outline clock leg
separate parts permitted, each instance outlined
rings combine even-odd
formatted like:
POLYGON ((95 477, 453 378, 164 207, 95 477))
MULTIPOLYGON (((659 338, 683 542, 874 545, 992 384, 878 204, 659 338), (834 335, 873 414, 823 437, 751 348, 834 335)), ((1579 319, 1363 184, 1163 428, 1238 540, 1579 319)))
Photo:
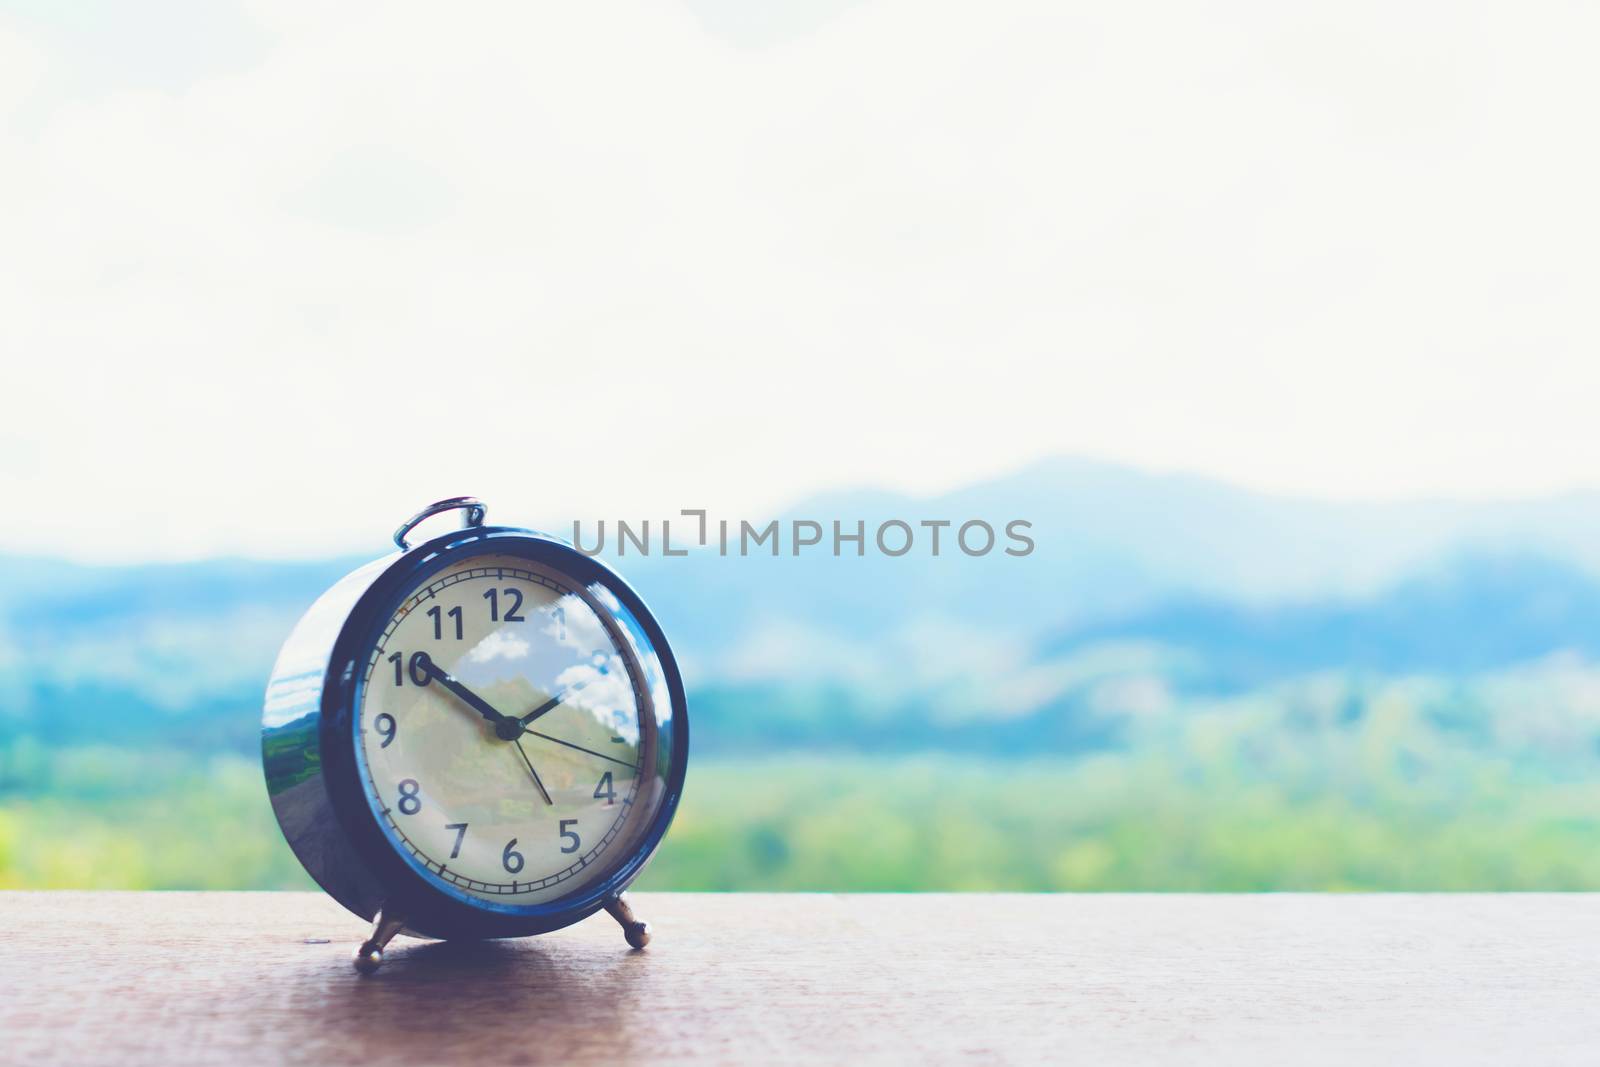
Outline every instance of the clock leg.
POLYGON ((604 905, 605 911, 622 926, 627 943, 635 949, 642 949, 649 943, 651 935, 648 923, 637 919, 625 897, 620 894, 608 899, 604 905))
POLYGON ((375 916, 372 931, 368 938, 359 946, 354 955, 353 962, 355 969, 362 974, 371 974, 379 968, 382 962, 384 948, 404 927, 405 919, 390 912, 382 905, 375 916))

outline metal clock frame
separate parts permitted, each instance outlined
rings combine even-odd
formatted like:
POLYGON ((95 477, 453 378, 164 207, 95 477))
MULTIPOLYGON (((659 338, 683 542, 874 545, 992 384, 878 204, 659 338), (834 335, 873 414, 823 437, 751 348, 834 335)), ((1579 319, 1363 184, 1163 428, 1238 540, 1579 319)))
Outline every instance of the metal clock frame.
POLYGON ((485 507, 464 496, 434 503, 403 524, 394 536, 400 552, 359 568, 326 592, 308 611, 284 644, 267 691, 263 725, 263 762, 275 814, 292 850, 314 880, 350 911, 375 923, 371 935, 356 952, 356 968, 367 973, 381 964, 383 946, 400 931, 436 938, 496 938, 534 935, 568 926, 604 908, 622 925, 629 944, 641 949, 649 940, 648 926, 634 917, 623 895, 659 845, 675 814, 686 774, 689 727, 682 677, 660 625, 636 592, 608 566, 556 538, 522 528, 484 525, 485 507), (671 704, 670 718, 656 744, 671 744, 661 803, 619 864, 601 880, 551 902, 518 906, 479 904, 442 890, 413 869, 384 832, 368 802, 356 753, 355 728, 371 648, 396 609, 425 579, 463 561, 489 553, 519 557, 549 567, 583 589, 597 584, 611 592, 638 624, 658 659, 671 704), (431 515, 456 508, 465 511, 466 527, 412 547, 405 538, 413 526, 431 515))

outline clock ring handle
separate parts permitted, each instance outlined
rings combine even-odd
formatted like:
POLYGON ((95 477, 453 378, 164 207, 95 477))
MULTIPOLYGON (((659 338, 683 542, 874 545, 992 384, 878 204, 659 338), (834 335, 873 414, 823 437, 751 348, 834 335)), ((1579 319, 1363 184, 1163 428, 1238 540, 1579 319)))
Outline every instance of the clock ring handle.
POLYGON ((464 510, 463 527, 468 528, 482 526, 486 516, 486 506, 474 497, 462 496, 443 499, 430 504, 405 521, 395 532, 394 541, 402 552, 410 550, 405 537, 416 525, 433 516, 449 510, 464 510))

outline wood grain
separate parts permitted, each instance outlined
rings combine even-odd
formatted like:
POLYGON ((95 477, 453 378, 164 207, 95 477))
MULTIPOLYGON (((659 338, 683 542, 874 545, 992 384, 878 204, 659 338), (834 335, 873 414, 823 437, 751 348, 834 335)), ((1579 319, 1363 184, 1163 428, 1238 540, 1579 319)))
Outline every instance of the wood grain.
POLYGON ((657 934, 649 949, 633 953, 604 914, 560 933, 514 942, 443 944, 397 939, 380 974, 362 979, 348 965, 365 926, 321 895, 204 893, 0 893, 0 1061, 7 1063, 599 1063, 677 1061, 738 1063, 985 1062, 1252 1064, 1595 1064, 1600 1053, 1600 898, 1588 896, 1007 896, 639 895, 634 904, 657 934))

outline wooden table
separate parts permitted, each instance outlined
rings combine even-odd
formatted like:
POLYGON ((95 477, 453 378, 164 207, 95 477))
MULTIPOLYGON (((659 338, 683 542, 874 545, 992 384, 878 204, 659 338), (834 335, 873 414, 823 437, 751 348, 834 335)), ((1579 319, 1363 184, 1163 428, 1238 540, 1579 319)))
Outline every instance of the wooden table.
POLYGON ((365 925, 320 895, 205 893, 0 893, 0 1063, 561 1063, 678 1061, 739 1063, 984 1062, 1251 1064, 1593 1064, 1600 1061, 1600 896, 1014 896, 638 895, 634 906, 656 929, 650 948, 631 952, 604 914, 563 932, 516 942, 446 944, 397 939, 377 976, 358 977, 348 961, 365 925))

